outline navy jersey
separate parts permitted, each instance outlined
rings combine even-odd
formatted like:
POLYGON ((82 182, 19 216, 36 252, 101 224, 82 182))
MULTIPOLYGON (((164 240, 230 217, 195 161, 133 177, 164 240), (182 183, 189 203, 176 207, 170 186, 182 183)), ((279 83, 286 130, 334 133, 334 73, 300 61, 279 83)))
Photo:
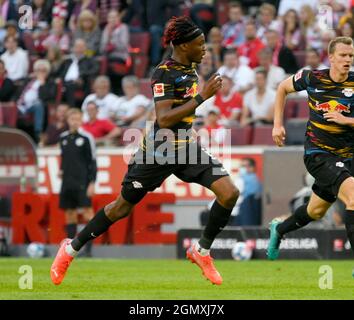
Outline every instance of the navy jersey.
MULTIPOLYGON (((154 70, 151 81, 151 85, 155 102, 166 100, 173 100, 172 108, 177 108, 187 102, 198 94, 198 76, 194 64, 187 66, 177 62, 171 58, 169 58, 158 65, 154 70)), ((183 128, 183 132, 190 131, 195 117, 195 111, 169 129, 173 132, 175 145, 184 144, 190 140, 184 139, 185 135, 184 133, 181 139, 178 134, 178 130, 183 128)), ((154 127, 148 138, 154 139, 156 133, 160 128, 156 120, 154 127)))
POLYGON ((353 127, 346 125, 342 125, 327 121, 323 115, 328 112, 338 112, 347 117, 354 117, 354 97, 354 72, 350 72, 346 81, 340 83, 334 82, 330 77, 328 69, 314 71, 306 70, 302 70, 293 76, 293 84, 296 91, 306 90, 308 94, 308 104, 310 111, 310 116, 307 125, 305 145, 305 153, 308 154, 322 152, 328 152, 344 158, 353 158, 354 136, 354 132, 353 127))

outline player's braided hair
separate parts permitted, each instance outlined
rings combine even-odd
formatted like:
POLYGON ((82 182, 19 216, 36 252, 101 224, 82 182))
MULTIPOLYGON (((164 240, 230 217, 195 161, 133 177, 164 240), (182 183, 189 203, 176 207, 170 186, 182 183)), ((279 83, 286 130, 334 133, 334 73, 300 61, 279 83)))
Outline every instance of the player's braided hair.
POLYGON ((176 45, 189 41, 200 35, 202 33, 198 26, 194 24, 192 20, 187 16, 182 16, 178 17, 173 17, 169 20, 166 28, 164 34, 164 43, 167 47, 171 42, 176 45))

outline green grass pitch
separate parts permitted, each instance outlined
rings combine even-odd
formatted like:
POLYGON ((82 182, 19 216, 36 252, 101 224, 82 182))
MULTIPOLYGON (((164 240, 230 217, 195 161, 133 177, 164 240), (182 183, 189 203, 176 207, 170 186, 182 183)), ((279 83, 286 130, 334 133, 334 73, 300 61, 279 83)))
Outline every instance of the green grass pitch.
POLYGON ((256 260, 245 262, 227 261, 217 260, 216 265, 223 277, 224 283, 220 286, 212 285, 202 277, 199 268, 185 260, 133 260, 111 259, 76 259, 72 264, 61 286, 55 286, 50 282, 49 269, 53 259, 0 258, 0 299, 107 299, 178 300, 219 299, 228 300, 251 299, 297 299, 354 299, 354 280, 351 275, 353 261, 277 261, 273 262, 256 260), (19 288, 19 280, 21 276, 18 269, 23 265, 31 265, 33 272, 33 290, 23 290, 19 288), (319 289, 319 280, 321 276, 319 269, 323 264, 331 267, 333 271, 333 289, 319 289))

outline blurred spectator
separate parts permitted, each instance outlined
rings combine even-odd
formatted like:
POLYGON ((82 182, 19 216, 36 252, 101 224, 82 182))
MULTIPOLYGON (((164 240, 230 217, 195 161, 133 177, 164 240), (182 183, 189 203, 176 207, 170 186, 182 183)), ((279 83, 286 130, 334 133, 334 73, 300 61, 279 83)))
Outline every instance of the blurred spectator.
POLYGON ((349 22, 347 22, 341 26, 339 30, 339 36, 343 36, 353 38, 353 25, 349 22))
POLYGON ((310 5, 305 5, 301 7, 300 14, 300 26, 301 34, 304 40, 305 44, 305 48, 309 48, 311 47, 319 50, 322 46, 321 37, 321 30, 317 22, 315 12, 310 5))
POLYGON ((33 114, 34 118, 34 140, 38 142, 44 126, 44 119, 47 103, 54 100, 56 95, 56 85, 48 78, 50 71, 50 63, 46 60, 37 60, 34 65, 34 77, 31 79, 27 79, 27 82, 17 103, 18 109, 22 115, 33 114))
POLYGON ((76 0, 73 9, 70 14, 69 25, 70 29, 74 32, 75 32, 78 23, 79 17, 83 11, 89 11, 94 15, 96 15, 97 7, 97 0, 76 0))
POLYGON ((5 45, 6 51, 1 56, 1 60, 4 61, 8 76, 12 81, 17 81, 26 78, 28 74, 29 64, 29 60, 27 52, 21 48, 18 47, 18 40, 13 36, 9 36, 5 38, 5 45))
POLYGON ((336 32, 333 30, 329 29, 322 32, 322 43, 321 60, 324 65, 329 66, 328 51, 327 49, 330 41, 334 39, 336 36, 336 32))
POLYGON ((60 68, 60 77, 64 83, 64 96, 67 103, 72 107, 76 106, 81 105, 82 101, 79 100, 82 98, 76 99, 75 94, 78 90, 83 90, 85 96, 89 94, 90 90, 91 80, 97 75, 98 71, 98 63, 92 58, 86 57, 85 54, 87 48, 84 39, 77 39, 74 44, 72 53, 70 57, 63 62, 60 68))
POLYGON ((52 3, 52 16, 53 20, 56 18, 58 18, 64 21, 64 23, 65 25, 68 18, 70 9, 70 8, 73 4, 73 1, 71 0, 54 0, 54 3, 52 3))
POLYGON ((5 37, 8 36, 12 36, 16 38, 18 42, 18 46, 25 50, 26 49, 25 44, 20 33, 18 29, 18 22, 13 20, 9 20, 8 22, 7 20, 5 27, 6 33, 5 37))
POLYGON ((115 10, 110 10, 108 16, 108 22, 103 32, 100 47, 100 52, 108 57, 109 62, 108 69, 108 73, 110 77, 112 84, 113 91, 119 94, 121 91, 121 78, 125 75, 127 71, 125 67, 127 65, 129 57, 129 30, 126 24, 121 22, 120 14, 115 10))
POLYGON ((6 102, 10 101, 14 93, 15 88, 13 83, 12 80, 7 77, 7 72, 5 67, 5 63, 1 60, 0 61, 0 103, 2 102, 6 102))
POLYGON ((88 102, 94 102, 98 107, 98 112, 97 119, 109 119, 111 114, 113 110, 117 104, 119 98, 114 93, 110 93, 111 85, 109 78, 106 76, 98 76, 95 80, 93 84, 93 89, 94 93, 88 95, 85 99, 83 103, 81 108, 83 113, 83 119, 85 123, 89 119, 87 111, 87 106, 88 102))
POLYGON ((327 69, 328 67, 322 63, 321 62, 320 56, 319 52, 315 49, 314 48, 310 48, 306 50, 306 64, 304 68, 302 69, 313 70, 311 71, 316 70, 327 69))
POLYGON ((33 16, 33 28, 35 29, 37 28, 39 23, 43 22, 50 23, 51 19, 52 19, 51 14, 52 7, 51 6, 53 3, 53 1, 37 0, 33 0, 32 4, 33 16))
POLYGON ((14 2, 10 0, 0 0, 0 28, 4 26, 7 20, 17 20, 18 16, 18 14, 14 2))
POLYGON ((220 28, 215 26, 216 27, 211 28, 211 29, 208 35, 208 40, 206 45, 207 49, 211 52, 213 61, 213 63, 217 69, 218 68, 222 65, 223 56, 224 56, 225 49, 222 45, 223 40, 223 36, 220 28))
MULTIPOLYGON (((310 3, 313 8, 313 9, 317 9, 319 4, 319 1, 317 0, 310 0, 312 1, 304 0, 280 0, 279 3, 278 14, 280 17, 285 15, 289 9, 292 9, 299 13, 302 6, 310 3)), ((324 2, 323 0, 320 2, 324 2)), ((331 1, 333 0, 329 0, 331 1)))
POLYGON ((59 77, 60 73, 60 69, 62 65, 63 61, 62 53, 59 47, 56 46, 52 46, 48 48, 46 58, 50 63, 51 65, 51 71, 49 77, 53 79, 55 79, 59 77))
POLYGON ((255 23, 251 21, 247 21, 245 28, 245 34, 246 40, 238 49, 238 53, 240 57, 241 63, 247 64, 251 68, 256 68, 259 64, 258 57, 258 53, 266 46, 260 39, 256 37, 257 31, 255 23))
POLYGON ((52 21, 51 27, 50 34, 43 42, 43 46, 47 49, 52 46, 58 46, 61 50, 64 54, 65 53, 69 52, 70 44, 70 39, 69 35, 65 32, 65 22, 64 18, 54 17, 52 21))
POLYGON ((254 226, 261 225, 262 217, 262 186, 256 173, 256 163, 254 159, 250 158, 245 158, 241 160, 241 165, 239 169, 239 174, 243 185, 241 193, 242 200, 239 207, 239 211, 234 220, 232 225, 243 226, 254 226))
POLYGON ((224 62, 222 66, 218 69, 218 73, 223 76, 224 75, 232 79, 235 85, 234 89, 239 92, 245 92, 253 87, 255 75, 252 69, 246 65, 241 64, 237 53, 234 49, 230 49, 225 52, 224 57, 224 62))
POLYGON ((243 103, 242 96, 238 92, 234 90, 234 83, 232 79, 224 75, 222 76, 223 84, 221 89, 212 97, 206 101, 199 107, 197 109, 196 114, 206 116, 209 110, 215 109, 219 110, 219 117, 220 115, 219 123, 227 126, 231 126, 239 124, 243 103))
POLYGON ((293 9, 289 9, 285 14, 283 17, 282 22, 282 31, 283 41, 284 45, 290 49, 291 50, 295 50, 300 49, 301 35, 300 26, 300 22, 299 17, 297 11, 293 9))
POLYGON ((245 126, 251 123, 256 124, 272 123, 273 119, 273 114, 276 92, 267 86, 267 72, 263 68, 259 68, 256 72, 255 88, 247 92, 244 96, 243 102, 243 106, 241 118, 241 125, 245 126))
POLYGON ((111 10, 118 11, 116 12, 121 11, 122 7, 122 1, 118 0, 98 0, 97 2, 99 10, 99 18, 100 26, 103 27, 105 26, 108 20, 108 15, 111 10))
POLYGON ((245 40, 245 22, 243 16, 243 12, 242 7, 240 3, 231 3, 229 7, 229 21, 222 26, 223 40, 223 46, 227 48, 232 47, 237 47, 242 44, 245 40))
POLYGON ((87 47, 86 56, 90 57, 94 56, 99 52, 101 37, 101 33, 99 28, 97 24, 97 19, 95 15, 89 10, 83 10, 78 17, 78 24, 76 30, 74 34, 74 41, 77 39, 84 39, 86 43, 87 47))
POLYGON ((45 43, 46 39, 50 36, 50 26, 47 22, 43 21, 39 22, 37 26, 32 33, 27 33, 32 35, 33 43, 37 54, 42 57, 46 55, 47 50, 48 50, 52 47, 46 48, 45 43))
POLYGON ((113 108, 114 112, 111 116, 118 126, 126 127, 127 126, 138 128, 143 128, 145 125, 145 118, 147 111, 151 104, 151 100, 150 100, 143 95, 139 93, 140 83, 139 79, 135 76, 125 76, 122 81, 124 96, 120 97, 114 109, 113 108))
POLYGON ((190 10, 190 16, 193 21, 197 24, 199 28, 201 28, 204 34, 208 34, 210 30, 215 24, 215 18, 214 14, 215 10, 214 5, 214 1, 212 0, 194 0, 192 6, 190 10))
POLYGON ((294 53, 290 49, 283 45, 281 40, 277 31, 273 30, 268 30, 266 33, 266 40, 267 48, 269 48, 273 54, 272 55, 272 64, 280 67, 288 74, 292 74, 296 73, 300 66, 299 66, 294 53))
POLYGON ((147 23, 148 29, 151 35, 151 48, 150 57, 151 65, 155 66, 160 63, 161 59, 161 39, 163 34, 164 28, 168 20, 172 16, 177 16, 181 15, 180 8, 180 0, 155 0, 153 1, 146 1, 146 11, 147 23))
POLYGON ((203 130, 198 131, 199 139, 200 137, 200 142, 202 146, 208 148, 212 146, 218 145, 222 145, 225 141, 226 133, 224 126, 220 122, 220 112, 218 108, 214 107, 209 109, 204 119, 204 125, 203 130))
POLYGON ((108 119, 97 119, 98 111, 98 106, 92 101, 87 104, 86 109, 88 116, 89 120, 82 125, 82 127, 85 131, 90 133, 95 139, 96 144, 101 144, 106 145, 114 143, 114 140, 121 135, 121 129, 114 124, 113 122, 108 119))
POLYGON ((286 78, 285 70, 278 66, 275 66, 272 62, 273 53, 272 52, 269 48, 264 48, 259 54, 259 58, 260 66, 264 68, 267 73, 267 86, 271 89, 276 90, 280 82, 286 78))
POLYGON ((259 10, 259 14, 257 22, 257 32, 256 36, 264 43, 266 43, 266 32, 270 30, 279 30, 280 26, 279 27, 279 22, 276 18, 276 10, 275 6, 269 3, 264 3, 260 6, 259 10))
POLYGON ((40 140, 40 146, 50 146, 57 145, 59 142, 61 133, 68 130, 68 127, 66 119, 66 115, 69 109, 69 105, 65 104, 61 103, 63 104, 59 104, 56 108, 56 118, 55 123, 50 123, 47 127, 44 133, 41 135, 40 140))

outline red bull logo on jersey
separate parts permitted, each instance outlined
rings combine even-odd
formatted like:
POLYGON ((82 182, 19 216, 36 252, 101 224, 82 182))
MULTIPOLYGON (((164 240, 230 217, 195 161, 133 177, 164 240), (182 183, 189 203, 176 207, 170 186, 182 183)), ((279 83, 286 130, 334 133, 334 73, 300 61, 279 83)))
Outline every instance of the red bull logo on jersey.
POLYGON ((316 104, 316 109, 320 111, 327 112, 335 112, 344 113, 342 112, 350 113, 350 105, 347 106, 337 102, 338 101, 332 100, 329 101, 324 103, 316 104))
POLYGON ((199 93, 198 90, 198 85, 195 81, 192 86, 190 88, 188 87, 186 88, 186 92, 184 96, 182 97, 186 98, 189 97, 194 97, 199 93))

